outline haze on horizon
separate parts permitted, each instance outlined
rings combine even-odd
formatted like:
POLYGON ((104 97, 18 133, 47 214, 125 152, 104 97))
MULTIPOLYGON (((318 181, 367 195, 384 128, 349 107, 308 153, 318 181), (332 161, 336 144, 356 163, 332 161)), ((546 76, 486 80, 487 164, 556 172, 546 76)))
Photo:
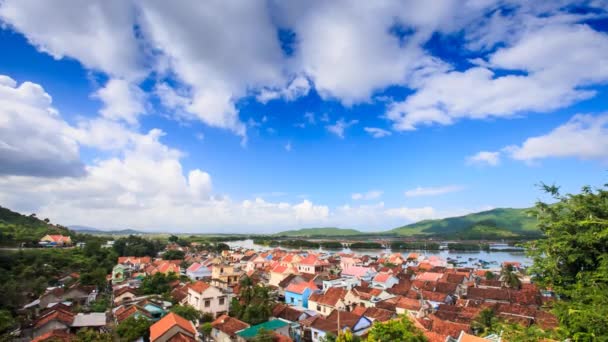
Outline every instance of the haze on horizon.
POLYGON ((539 197, 538 182, 557 183, 564 192, 576 192, 582 185, 603 185, 608 157, 608 1, 382 1, 274 1, 171 3, 164 1, 64 1, 5 0, 0 7, 0 205, 26 214, 34 212, 56 223, 104 228, 191 232, 265 233, 303 227, 339 227, 378 231, 429 218, 451 217, 498 207, 529 208, 539 197))

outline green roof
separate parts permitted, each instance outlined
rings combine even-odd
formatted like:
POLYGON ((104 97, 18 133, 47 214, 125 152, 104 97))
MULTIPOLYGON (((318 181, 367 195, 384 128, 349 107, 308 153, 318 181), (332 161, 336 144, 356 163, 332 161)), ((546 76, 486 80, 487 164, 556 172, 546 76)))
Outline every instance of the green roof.
POLYGON ((281 328, 288 325, 288 323, 278 319, 274 319, 276 320, 271 320, 267 322, 252 326, 237 333, 237 335, 243 338, 247 339, 252 338, 258 335, 259 330, 264 329, 273 331, 281 328))

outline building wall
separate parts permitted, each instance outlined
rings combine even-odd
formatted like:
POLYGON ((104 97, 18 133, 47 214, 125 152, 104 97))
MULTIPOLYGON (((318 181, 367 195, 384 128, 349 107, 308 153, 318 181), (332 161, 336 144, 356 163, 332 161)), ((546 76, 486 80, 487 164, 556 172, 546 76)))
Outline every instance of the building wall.
POLYGON ((200 311, 210 313, 215 317, 222 313, 227 313, 229 310, 229 297, 223 293, 218 289, 214 287, 210 287, 201 294, 190 288, 188 291, 187 303, 200 311))
POLYGON ((231 342, 236 341, 236 337, 235 339, 231 339, 231 337, 227 334, 219 330, 214 328, 215 329, 212 329, 211 335, 214 341, 217 342, 231 342))
POLYGON ((285 291, 285 300, 286 304, 308 308, 308 299, 310 295, 310 289, 306 289, 303 294, 299 294, 287 291, 285 291))

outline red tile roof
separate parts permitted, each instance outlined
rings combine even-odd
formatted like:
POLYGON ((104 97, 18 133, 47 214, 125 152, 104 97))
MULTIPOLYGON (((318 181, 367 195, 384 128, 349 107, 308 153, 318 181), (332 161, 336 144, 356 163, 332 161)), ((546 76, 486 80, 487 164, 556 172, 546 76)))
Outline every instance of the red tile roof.
POLYGON ((194 284, 190 285, 190 288, 197 292, 201 294, 208 289, 211 285, 205 282, 198 280, 200 281, 195 282, 194 284))
POLYGON ((285 291, 294 293, 298 294, 302 294, 304 293, 306 289, 310 289, 312 291, 317 290, 317 288, 315 284, 311 282, 301 282, 299 283, 291 283, 285 290, 285 291))
POLYGON ((192 323, 184 318, 176 314, 171 312, 155 323, 150 327, 150 341, 153 342, 157 340, 173 327, 177 326, 183 331, 187 333, 193 337, 196 336, 196 331, 192 323))
POLYGON ((33 339, 32 342, 36 342, 53 341, 53 342, 62 341, 69 342, 75 337, 66 331, 57 329, 58 330, 53 330, 45 333, 33 339))
POLYGON ((237 319, 224 314, 219 317, 211 323, 212 327, 223 332, 229 336, 234 337, 238 331, 248 328, 250 325, 237 319))
POLYGON ((348 291, 342 288, 338 287, 334 287, 327 289, 325 293, 316 295, 314 298, 310 298, 309 300, 317 302, 317 303, 334 307, 338 302, 339 300, 344 298, 348 291))
POLYGON ((383 283, 387 281, 392 275, 390 273, 384 272, 380 272, 375 276, 373 280, 374 282, 383 283))
POLYGON ((75 314, 67 311, 61 310, 53 310, 48 314, 38 319, 34 325, 37 328, 41 327, 50 322, 56 320, 62 323, 67 326, 71 325, 74 319, 75 314))

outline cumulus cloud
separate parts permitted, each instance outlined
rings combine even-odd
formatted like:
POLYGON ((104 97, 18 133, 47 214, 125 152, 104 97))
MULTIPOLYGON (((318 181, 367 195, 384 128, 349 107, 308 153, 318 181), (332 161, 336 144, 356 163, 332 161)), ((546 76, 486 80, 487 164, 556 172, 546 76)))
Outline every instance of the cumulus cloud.
POLYGON ((350 197, 354 200, 371 200, 376 199, 382 196, 383 192, 379 190, 370 190, 370 191, 363 193, 353 193, 350 197))
POLYGON ((500 152, 480 151, 474 155, 467 157, 467 163, 471 165, 482 165, 497 166, 500 162, 500 152))
POLYGON ((384 137, 389 136, 392 134, 390 131, 384 129, 373 127, 364 127, 364 130, 373 137, 376 138, 380 138, 384 137))
POLYGON ((527 33, 513 45, 498 50, 490 56, 486 66, 477 66, 464 71, 453 71, 433 75, 422 81, 414 94, 409 96, 403 102, 396 102, 390 105, 386 117, 393 122, 393 128, 397 130, 412 130, 421 125, 437 124, 448 125, 461 118, 480 119, 490 117, 510 117, 525 111, 544 112, 564 107, 581 100, 594 96, 596 92, 583 87, 589 85, 608 81, 608 57, 605 52, 608 48, 608 35, 596 31, 585 25, 552 25, 527 33), (518 74, 496 75, 494 69, 514 71, 524 71, 525 75, 518 74))
POLYGON ((256 98, 260 102, 265 104, 269 101, 281 98, 285 99, 287 101, 292 101, 300 97, 306 96, 310 90, 310 84, 308 80, 305 76, 298 76, 289 83, 288 86, 282 89, 269 89, 265 88, 260 91, 256 98))
POLYGON ((342 119, 337 120, 335 124, 331 125, 327 125, 326 128, 328 131, 338 136, 339 138, 344 139, 344 133, 346 129, 358 123, 360 121, 356 120, 345 121, 344 118, 340 118, 342 119))
POLYGON ((510 146, 505 149, 513 159, 527 161, 532 161, 546 158, 573 157, 583 159, 608 159, 608 114, 603 114, 595 116, 579 114, 574 116, 566 123, 556 128, 547 134, 526 139, 520 146, 510 146))
POLYGON ((137 121, 137 116, 145 112, 144 104, 145 100, 145 95, 141 89, 125 80, 121 79, 110 79, 104 87, 99 89, 94 95, 102 101, 104 105, 100 112, 103 117, 115 120, 123 120, 130 124, 135 124, 137 121))
POLYGON ((85 174, 85 168, 80 159, 78 142, 70 135, 70 127, 59 117, 58 113, 52 106, 52 97, 40 86, 30 82, 24 82, 19 85, 9 77, 0 75, 0 175, 15 175, 47 177, 81 176, 85 174))
POLYGON ((433 196, 436 196, 454 192, 462 191, 465 187, 458 185, 447 185, 449 186, 431 187, 417 187, 417 188, 405 191, 405 196, 408 197, 433 196))

